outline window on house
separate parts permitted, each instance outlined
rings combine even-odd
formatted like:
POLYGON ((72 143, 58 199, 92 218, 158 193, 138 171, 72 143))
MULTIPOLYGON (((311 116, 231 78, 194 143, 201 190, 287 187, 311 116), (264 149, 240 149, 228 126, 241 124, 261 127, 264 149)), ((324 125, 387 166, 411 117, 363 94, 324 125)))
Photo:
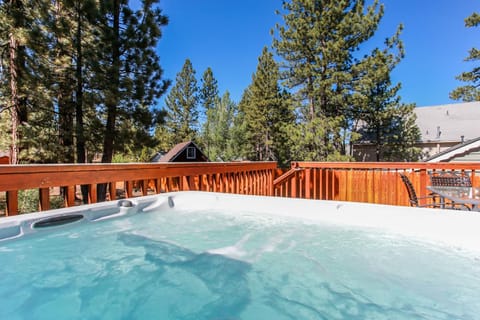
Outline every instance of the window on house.
POLYGON ((196 151, 195 147, 188 147, 187 149, 187 153, 186 158, 189 159, 195 159, 196 157, 196 151))

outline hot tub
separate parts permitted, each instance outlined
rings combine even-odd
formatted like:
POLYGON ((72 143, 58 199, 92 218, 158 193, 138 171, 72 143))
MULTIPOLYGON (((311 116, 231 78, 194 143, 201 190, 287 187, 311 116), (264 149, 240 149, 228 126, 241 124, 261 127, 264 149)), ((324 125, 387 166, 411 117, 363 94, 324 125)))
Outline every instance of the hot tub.
POLYGON ((480 313, 480 215, 470 212, 411 208, 355 203, 232 195, 198 192, 177 192, 0 219, 0 254, 2 273, 0 280, 0 319, 476 319, 480 313))

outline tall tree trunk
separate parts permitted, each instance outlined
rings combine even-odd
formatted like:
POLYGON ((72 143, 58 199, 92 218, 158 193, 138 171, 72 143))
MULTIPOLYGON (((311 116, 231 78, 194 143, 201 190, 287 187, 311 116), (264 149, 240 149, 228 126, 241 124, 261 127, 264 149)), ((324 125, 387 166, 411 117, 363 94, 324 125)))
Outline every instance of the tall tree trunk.
POLYGON ((310 121, 313 121, 315 118, 315 105, 314 92, 313 78, 309 76, 307 86, 309 102, 309 109, 310 121))
POLYGON ((18 43, 13 33, 10 33, 9 46, 9 54, 10 76, 11 104, 10 112, 11 114, 11 127, 12 131, 11 136, 10 164, 18 164, 18 157, 19 149, 18 145, 19 141, 19 134, 18 129, 20 121, 20 108, 17 89, 18 85, 17 81, 18 77, 17 53, 18 49, 18 43))
MULTIPOLYGON (((81 2, 77 2, 77 19, 76 42, 76 60, 77 62, 75 75, 77 84, 76 87, 75 115, 76 125, 76 157, 77 163, 86 163, 85 137, 84 134, 83 109, 83 62, 82 39, 82 35, 83 23, 81 11, 81 2)), ((82 198, 84 203, 88 203, 88 185, 82 185, 81 188, 82 198)))
POLYGON ((61 163, 74 163, 75 158, 73 151, 74 144, 73 137, 73 128, 74 124, 73 121, 72 98, 71 94, 68 88, 63 88, 64 91, 60 92, 58 97, 59 109, 59 143, 62 148, 63 153, 62 158, 58 159, 61 163))
MULTIPOLYGON (((110 75, 109 88, 106 97, 107 120, 106 124, 103 148, 102 163, 111 163, 113 156, 113 149, 115 138, 115 127, 119 97, 120 73, 120 0, 113 0, 113 29, 112 48, 112 69, 110 75)), ((97 194, 98 201, 104 201, 106 198, 106 184, 98 185, 97 194)))
POLYGON ((73 163, 75 159, 73 149, 74 145, 73 136, 73 114, 74 110, 73 103, 73 89, 71 85, 70 67, 71 61, 65 62, 64 58, 69 56, 69 49, 65 47, 66 38, 64 29, 62 26, 62 15, 65 15, 64 9, 61 2, 56 2, 56 24, 58 24, 56 61, 58 61, 56 68, 59 87, 57 95, 59 118, 59 144, 62 148, 62 153, 57 160, 62 163, 73 163))
POLYGON ((75 114, 76 126, 76 151, 77 163, 86 163, 84 127, 83 116, 83 64, 82 39, 82 30, 83 26, 82 21, 82 16, 79 11, 80 9, 78 9, 77 18, 76 43, 76 56, 77 60, 76 69, 76 80, 77 84, 76 89, 75 114))
POLYGON ((119 46, 120 42, 120 0, 114 0, 113 17, 113 28, 112 51, 112 69, 110 75, 109 87, 106 99, 107 119, 104 141, 103 150, 102 163, 111 163, 113 156, 113 148, 115 137, 115 126, 118 104, 120 68, 120 50, 119 46))

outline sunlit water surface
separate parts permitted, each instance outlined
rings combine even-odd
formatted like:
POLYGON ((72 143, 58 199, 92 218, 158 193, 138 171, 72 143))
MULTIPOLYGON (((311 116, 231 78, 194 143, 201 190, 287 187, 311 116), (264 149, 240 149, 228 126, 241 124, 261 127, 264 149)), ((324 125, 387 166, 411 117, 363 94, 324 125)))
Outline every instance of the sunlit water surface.
POLYGON ((141 214, 107 221, 59 227, 14 241, 0 242, 0 319, 262 319, 480 319, 480 257, 451 248, 438 247, 393 235, 345 227, 320 225, 291 218, 200 211, 194 212, 174 210, 141 214))

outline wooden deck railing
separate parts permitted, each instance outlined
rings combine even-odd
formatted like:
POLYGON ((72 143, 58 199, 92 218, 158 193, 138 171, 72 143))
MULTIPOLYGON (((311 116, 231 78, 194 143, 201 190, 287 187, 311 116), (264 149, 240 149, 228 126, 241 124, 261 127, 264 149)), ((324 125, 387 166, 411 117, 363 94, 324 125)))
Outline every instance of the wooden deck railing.
POLYGON ((236 162, 224 163, 104 164, 66 165, 0 165, 0 194, 6 194, 6 215, 16 215, 19 210, 18 194, 20 190, 37 189, 39 196, 38 210, 48 210, 50 206, 50 196, 52 190, 61 188, 65 206, 72 206, 81 203, 97 203, 97 185, 107 184, 107 200, 113 200, 117 198, 173 191, 196 190, 254 195, 261 195, 330 200, 352 201, 409 206, 408 195, 398 173, 406 173, 411 180, 419 196, 425 196, 428 192, 426 188, 429 183, 429 173, 436 171, 464 171, 470 175, 473 186, 480 187, 480 163, 357 163, 335 162, 294 162, 288 171, 276 178, 281 173, 275 162, 236 162), (82 199, 81 184, 88 190, 88 199, 82 199))
POLYGON ((274 194, 278 196, 299 198, 331 200, 366 202, 372 203, 409 206, 408 195, 398 173, 406 173, 411 180, 419 196, 425 196, 428 192, 426 188, 429 184, 429 173, 436 171, 466 171, 471 177, 473 186, 480 187, 480 163, 380 163, 376 162, 366 163, 324 162, 294 162, 288 172, 274 180, 274 194))
POLYGON ((50 191, 55 187, 61 187, 63 192, 66 206, 72 206, 76 203, 75 199, 81 197, 78 186, 83 185, 88 189, 88 199, 84 202, 97 203, 97 184, 107 184, 108 200, 114 200, 117 196, 119 186, 124 197, 134 196, 134 187, 143 195, 150 193, 156 193, 174 191, 196 190, 255 195, 273 195, 273 183, 278 165, 274 162, 235 162, 231 163, 179 163, 147 164, 143 163, 129 164, 111 164, 17 165, 13 166, 5 165, 0 165, 0 192, 6 192, 6 215, 14 215, 18 213, 18 194, 19 190, 38 189, 39 193, 39 210, 48 210, 50 206, 50 191))

